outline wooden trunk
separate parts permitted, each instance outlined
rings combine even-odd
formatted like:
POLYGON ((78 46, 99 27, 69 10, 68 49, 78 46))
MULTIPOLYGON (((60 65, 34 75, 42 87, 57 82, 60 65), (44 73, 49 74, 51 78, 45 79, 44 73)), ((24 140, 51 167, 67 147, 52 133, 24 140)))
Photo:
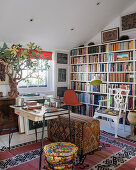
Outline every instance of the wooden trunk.
POLYGON ((11 105, 15 104, 15 99, 5 98, 0 98, 0 130, 12 128, 16 127, 17 129, 18 125, 17 116, 14 112, 14 109, 10 108, 10 104, 11 105))

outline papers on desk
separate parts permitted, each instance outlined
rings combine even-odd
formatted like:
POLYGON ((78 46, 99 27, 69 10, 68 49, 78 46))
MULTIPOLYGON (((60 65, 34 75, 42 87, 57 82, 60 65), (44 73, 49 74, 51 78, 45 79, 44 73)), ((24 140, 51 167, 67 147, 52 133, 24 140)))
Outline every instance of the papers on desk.
POLYGON ((40 109, 43 107, 39 105, 34 105, 32 106, 26 106, 22 108, 26 110, 31 110, 40 109))
POLYGON ((45 111, 48 113, 53 112, 57 112, 58 110, 59 109, 53 107, 51 108, 45 108, 45 111))

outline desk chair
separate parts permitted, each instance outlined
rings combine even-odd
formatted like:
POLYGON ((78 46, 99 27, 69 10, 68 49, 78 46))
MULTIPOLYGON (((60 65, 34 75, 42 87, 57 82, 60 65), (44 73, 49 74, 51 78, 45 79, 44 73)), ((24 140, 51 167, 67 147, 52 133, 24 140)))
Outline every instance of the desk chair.
POLYGON ((70 107, 73 106, 80 106, 80 113, 81 111, 81 107, 83 104, 79 102, 76 94, 74 90, 69 89, 65 91, 64 96, 64 104, 68 105, 70 111, 70 107))

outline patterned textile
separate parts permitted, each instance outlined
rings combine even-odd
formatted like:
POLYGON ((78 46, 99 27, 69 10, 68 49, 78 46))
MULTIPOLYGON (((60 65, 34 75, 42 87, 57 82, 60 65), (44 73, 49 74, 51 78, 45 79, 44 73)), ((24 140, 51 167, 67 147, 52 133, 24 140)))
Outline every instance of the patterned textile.
POLYGON ((119 111, 112 109, 105 109, 103 108, 99 110, 96 112, 100 113, 112 115, 114 116, 119 115, 119 111))
POLYGON ((72 167, 73 167, 73 161, 76 156, 77 156, 78 146, 77 148, 74 144, 66 142, 55 142, 57 143, 53 143, 46 145, 45 145, 44 149, 45 161, 46 169, 48 166, 48 169, 66 169, 66 168, 68 169, 72 167))
MULTIPOLYGON (((75 144, 79 148, 78 153, 80 155, 84 155, 98 149, 99 144, 100 132, 100 127, 99 120, 96 120, 91 118, 87 116, 71 113, 70 115, 71 121, 71 125, 70 123, 71 129, 71 142, 75 144)), ((69 122, 68 115, 63 115, 58 118, 59 119, 48 120, 47 122, 47 126, 48 136, 49 140, 56 142, 57 141, 70 141, 70 137, 69 122)))

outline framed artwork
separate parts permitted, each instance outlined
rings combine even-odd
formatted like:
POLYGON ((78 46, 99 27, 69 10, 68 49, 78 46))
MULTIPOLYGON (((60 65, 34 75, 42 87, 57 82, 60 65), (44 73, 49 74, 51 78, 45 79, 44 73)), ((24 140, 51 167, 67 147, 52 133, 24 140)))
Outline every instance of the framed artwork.
POLYGON ((116 56, 116 60, 119 61, 129 60, 129 52, 124 52, 126 53, 117 53, 116 56))
POLYGON ((102 43, 112 42, 113 41, 117 41, 119 38, 119 27, 118 27, 111 29, 102 31, 101 34, 101 39, 102 43))
POLYGON ((67 87, 57 87, 57 96, 62 97, 64 97, 64 94, 67 89, 67 87))
POLYGON ((121 17, 121 25, 122 31, 133 29, 135 29, 136 27, 136 13, 134 13, 124 16, 121 17))
POLYGON ((57 53, 57 63, 60 64, 68 64, 68 54, 62 53, 57 53))
POLYGON ((66 69, 62 68, 58 68, 58 82, 66 82, 66 69))

